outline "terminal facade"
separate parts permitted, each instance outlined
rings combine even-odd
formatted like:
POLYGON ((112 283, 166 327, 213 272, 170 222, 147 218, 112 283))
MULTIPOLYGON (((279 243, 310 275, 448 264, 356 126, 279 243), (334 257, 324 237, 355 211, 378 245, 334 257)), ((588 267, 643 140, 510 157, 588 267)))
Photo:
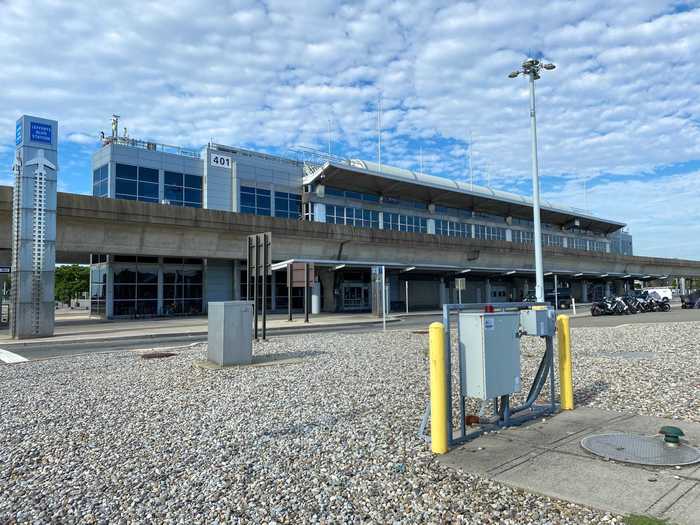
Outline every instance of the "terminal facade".
MULTIPOLYGON (((166 206, 192 207, 281 218, 290 221, 312 221, 347 225, 357 228, 382 229, 505 243, 529 244, 533 243, 532 201, 523 196, 366 161, 345 159, 307 151, 293 159, 211 143, 198 152, 119 136, 113 131, 92 158, 94 197, 135 200, 166 206)), ((194 315, 206 312, 207 302, 246 298, 245 261, 182 257, 128 256, 117 253, 94 253, 91 258, 91 314, 111 318, 166 315, 194 315)), ((595 257, 605 252, 632 256, 632 238, 622 223, 595 217, 582 210, 542 202, 543 245, 577 251, 580 257, 595 257)), ((365 261, 343 261, 341 252, 325 261, 314 261, 316 268, 312 302, 315 310, 338 312, 368 311, 377 306, 372 299, 372 267, 383 263, 368 254, 365 261)), ((453 275, 414 266, 392 270, 387 276, 391 309, 405 310, 407 297, 410 309, 430 309, 457 298, 453 275)), ((534 274, 505 266, 501 268, 475 268, 465 275, 469 284, 461 294, 464 302, 522 300, 534 286, 534 274)), ((625 275, 582 276, 557 267, 559 287, 571 287, 573 296, 581 302, 619 290, 625 275)), ((266 295, 269 309, 285 311, 288 307, 286 266, 282 264, 269 281, 266 295)), ((291 293, 293 310, 303 308, 303 290, 294 288, 291 293)), ((298 260, 304 260, 304 239, 300 238, 298 260)), ((554 287, 550 271, 545 289, 554 287)))

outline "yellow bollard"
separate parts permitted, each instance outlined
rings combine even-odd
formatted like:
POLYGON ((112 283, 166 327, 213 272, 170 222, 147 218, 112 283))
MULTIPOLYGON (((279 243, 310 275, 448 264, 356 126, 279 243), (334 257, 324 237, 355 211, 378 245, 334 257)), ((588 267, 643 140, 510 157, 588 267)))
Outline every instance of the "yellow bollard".
POLYGON ((560 314, 557 318, 557 331, 559 359, 560 389, 561 410, 574 410, 573 381, 572 372, 571 343, 569 321, 569 316, 560 314))
POLYGON ((444 340, 444 325, 438 322, 430 323, 429 330, 430 389, 431 417, 431 444, 432 452, 438 454, 445 454, 448 450, 447 423, 447 393, 444 340))

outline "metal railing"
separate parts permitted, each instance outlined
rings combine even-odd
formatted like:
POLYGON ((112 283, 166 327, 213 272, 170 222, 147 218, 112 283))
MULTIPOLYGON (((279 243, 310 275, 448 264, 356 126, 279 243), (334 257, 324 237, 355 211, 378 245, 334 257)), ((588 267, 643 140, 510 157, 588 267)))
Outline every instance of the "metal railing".
POLYGON ((200 152, 177 146, 173 146, 164 144, 125 137, 106 137, 102 139, 102 145, 115 144, 125 146, 138 148, 147 150, 173 154, 197 159, 201 159, 200 152))

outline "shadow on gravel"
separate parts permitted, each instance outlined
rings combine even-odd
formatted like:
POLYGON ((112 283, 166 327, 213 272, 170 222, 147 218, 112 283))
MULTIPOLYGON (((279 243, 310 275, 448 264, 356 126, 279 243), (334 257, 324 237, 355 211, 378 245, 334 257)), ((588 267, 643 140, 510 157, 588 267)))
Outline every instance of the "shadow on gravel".
POLYGON ((326 354, 325 352, 317 351, 298 351, 294 352, 281 352, 270 354, 254 354, 252 365, 258 365, 273 364, 279 361, 289 361, 293 360, 296 361, 307 358, 310 358, 326 354))
POLYGON ((574 393, 575 403, 576 405, 589 403, 589 402, 594 400, 599 394, 609 389, 609 383, 601 381, 596 381, 580 389, 576 389, 574 393))

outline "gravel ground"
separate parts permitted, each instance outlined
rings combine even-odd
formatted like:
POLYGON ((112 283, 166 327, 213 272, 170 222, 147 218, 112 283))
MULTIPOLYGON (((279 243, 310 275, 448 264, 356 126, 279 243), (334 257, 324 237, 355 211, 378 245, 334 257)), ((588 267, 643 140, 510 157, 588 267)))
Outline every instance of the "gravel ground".
MULTIPOLYGON (((620 519, 584 507, 531 494, 437 465, 425 444, 416 437, 417 426, 427 398, 427 335, 396 331, 385 334, 319 334, 279 338, 256 345, 254 353, 303 358, 298 363, 207 371, 191 365, 205 353, 201 346, 182 350, 170 358, 145 360, 132 351, 0 366, 0 522, 301 523, 409 522, 414 523, 617 523, 620 519)), ((573 330, 577 403, 646 414, 696 420, 700 411, 698 391, 700 352, 694 341, 700 340, 700 322, 602 329, 584 328, 573 330)), ((524 371, 531 375, 537 362, 538 344, 530 339, 525 345, 524 371)))

